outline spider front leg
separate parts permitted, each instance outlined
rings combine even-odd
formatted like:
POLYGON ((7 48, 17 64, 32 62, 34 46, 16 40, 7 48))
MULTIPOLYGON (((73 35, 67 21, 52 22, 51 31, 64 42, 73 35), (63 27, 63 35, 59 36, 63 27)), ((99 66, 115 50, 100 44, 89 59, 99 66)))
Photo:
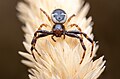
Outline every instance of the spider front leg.
POLYGON ((76 24, 70 24, 69 26, 71 27, 75 26, 80 32, 82 31, 80 27, 76 24))
POLYGON ((38 37, 39 38, 43 37, 54 34, 51 32, 49 32, 45 30, 39 30, 35 32, 38 33, 43 33, 38 35, 39 36, 35 36, 32 40, 31 45, 32 45, 31 50, 33 57, 36 61, 37 61, 34 55, 33 50, 35 50, 38 54, 39 55, 40 55, 35 47, 38 37))
POLYGON ((46 27, 50 25, 45 24, 41 24, 37 31, 34 33, 34 35, 33 40, 37 35, 38 32, 39 34, 38 30, 42 30, 41 29, 44 25, 46 27))
MULTIPOLYGON (((31 44, 33 44, 33 48, 32 46, 31 50, 35 49, 36 53, 37 51, 34 46, 34 43, 32 42, 37 42, 33 40, 37 38, 36 37, 38 33, 42 33, 40 31, 43 26, 47 27, 49 25, 45 24, 41 24, 37 31, 34 33, 34 36, 32 40, 31 44)), ((44 33, 44 32, 43 31, 43 33, 44 33)))
POLYGON ((52 20, 49 16, 44 10, 40 8, 40 11, 42 11, 48 19, 49 20, 51 24, 53 24, 52 20))
POLYGON ((82 63, 85 56, 86 50, 86 48, 82 38, 77 35, 78 34, 70 33, 66 32, 65 34, 68 36, 73 37, 79 39, 83 49, 84 50, 82 58, 80 62, 80 65, 82 63))
POLYGON ((74 16, 75 18, 75 14, 73 14, 73 15, 69 17, 69 18, 65 23, 64 25, 68 25, 68 24, 71 20, 74 16))
POLYGON ((76 31, 68 31, 68 33, 80 34, 84 34, 83 35, 86 39, 92 43, 92 45, 90 57, 91 57, 93 52, 94 44, 93 40, 89 37, 88 36, 88 35, 82 32, 76 31))
MULTIPOLYGON (((72 24, 69 26, 73 27, 74 26, 81 32, 82 31, 80 27, 76 24, 72 24)), ((81 39, 83 39, 82 34, 81 35, 81 39)))

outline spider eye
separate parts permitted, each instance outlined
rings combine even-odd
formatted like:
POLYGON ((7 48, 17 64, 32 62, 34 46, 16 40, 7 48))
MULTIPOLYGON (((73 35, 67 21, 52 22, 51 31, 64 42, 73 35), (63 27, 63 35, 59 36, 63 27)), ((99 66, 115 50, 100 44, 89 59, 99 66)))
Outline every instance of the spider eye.
POLYGON ((64 23, 65 22, 67 17, 66 18, 66 13, 61 9, 57 9, 53 11, 52 15, 52 19, 54 23, 64 23))
POLYGON ((57 15, 53 15, 54 19, 57 15))

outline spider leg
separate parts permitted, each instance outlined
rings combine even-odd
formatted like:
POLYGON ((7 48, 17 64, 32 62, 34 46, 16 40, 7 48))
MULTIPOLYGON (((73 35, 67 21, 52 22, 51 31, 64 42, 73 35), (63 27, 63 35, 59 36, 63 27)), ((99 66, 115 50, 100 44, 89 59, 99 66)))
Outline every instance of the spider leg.
POLYGON ((38 31, 41 30, 41 29, 44 25, 46 27, 50 25, 45 24, 41 24, 37 31, 34 33, 34 37, 33 37, 34 39, 37 35, 37 33, 42 33, 38 31))
MULTIPOLYGON (((72 24, 69 26, 73 27, 74 26, 81 32, 82 31, 80 27, 76 24, 72 24)), ((81 39, 83 39, 82 34, 81 35, 81 39)))
MULTIPOLYGON (((74 26, 81 32, 82 31, 80 27, 76 24, 72 24, 69 26, 73 27, 74 26)), ((81 33, 80 36, 81 34, 81 39, 83 39, 83 37, 81 33)))
POLYGON ((69 17, 67 21, 65 22, 65 26, 66 25, 70 22, 73 17, 75 17, 75 14, 73 14, 73 15, 69 17))
POLYGON ((86 50, 86 48, 82 38, 77 35, 78 34, 70 33, 66 32, 66 35, 71 37, 78 38, 80 40, 82 47, 84 51, 82 58, 80 62, 80 64, 81 64, 85 56, 86 50))
POLYGON ((83 34, 87 40, 88 39, 92 44, 92 45, 90 57, 92 56, 93 52, 94 44, 93 40, 89 37, 88 36, 87 34, 83 33, 83 34))
MULTIPOLYGON (((31 43, 32 44, 31 51, 33 51, 33 48, 36 52, 39 52, 36 49, 34 44, 36 43, 36 40, 33 40, 36 39, 36 37, 38 33, 42 33, 40 32, 41 31, 41 29, 44 25, 46 28, 48 25, 47 24, 41 24, 37 31, 34 33, 34 36, 33 39, 31 43)), ((32 53, 32 54, 34 54, 32 53)), ((34 56, 34 55, 33 56, 34 56)))
POLYGON ((52 36, 51 37, 54 42, 56 42, 55 38, 54 40, 54 35, 52 36))
POLYGON ((42 30, 41 29, 44 25, 46 27, 50 25, 45 24, 41 24, 39 28, 38 29, 38 30, 42 30))
POLYGON ((65 39, 65 33, 68 31, 64 31, 63 34, 63 39, 65 39))
POLYGON ((76 24, 70 24, 69 26, 71 27, 75 26, 80 32, 82 31, 80 27, 76 24))
POLYGON ((32 45, 31 50, 33 57, 36 61, 37 61, 34 55, 33 50, 35 50, 38 54, 39 55, 41 56, 38 52, 36 48, 35 49, 35 45, 36 43, 38 38, 44 37, 50 35, 54 34, 53 33, 45 30, 39 30, 35 32, 37 33, 41 33, 43 34, 39 34, 39 35, 34 37, 32 40, 31 45, 32 45))
POLYGON ((88 36, 88 35, 82 32, 76 31, 68 31, 68 33, 81 34, 83 34, 86 39, 92 43, 92 45, 90 57, 91 57, 93 52, 94 44, 93 40, 89 37, 88 36))
POLYGON ((63 39, 65 39, 65 33, 63 36, 63 39))
POLYGON ((42 9, 40 7, 40 11, 42 11, 48 19, 50 22, 50 23, 54 24, 53 23, 51 19, 47 13, 42 9))

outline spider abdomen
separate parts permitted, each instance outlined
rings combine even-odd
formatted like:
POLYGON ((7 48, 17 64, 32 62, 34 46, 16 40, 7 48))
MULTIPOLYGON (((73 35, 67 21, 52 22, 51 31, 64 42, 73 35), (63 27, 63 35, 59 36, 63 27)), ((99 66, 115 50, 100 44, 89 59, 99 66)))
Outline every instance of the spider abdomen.
POLYGON ((64 25, 60 23, 58 23, 54 25, 52 30, 54 35, 57 37, 62 37, 60 36, 64 34, 63 33, 65 30, 64 25))

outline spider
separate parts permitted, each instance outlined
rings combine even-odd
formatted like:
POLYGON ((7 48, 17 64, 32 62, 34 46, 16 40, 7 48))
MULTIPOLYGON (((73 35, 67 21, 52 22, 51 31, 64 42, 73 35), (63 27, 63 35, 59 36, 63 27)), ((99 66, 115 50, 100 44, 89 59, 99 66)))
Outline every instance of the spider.
POLYGON ((92 56, 93 48, 94 46, 93 41, 92 39, 88 37, 88 35, 82 32, 80 27, 76 24, 70 24, 69 26, 73 27, 74 26, 80 31, 72 31, 74 30, 70 31, 67 31, 65 28, 65 27, 70 21, 74 16, 75 18, 75 14, 74 14, 67 19, 67 15, 64 10, 60 9, 56 9, 52 12, 51 17, 51 19, 49 16, 44 10, 40 8, 40 11, 45 14, 46 18, 47 17, 51 24, 52 22, 53 26, 51 31, 44 30, 42 30, 40 29, 44 26, 46 27, 50 25, 45 24, 41 24, 37 31, 34 33, 34 36, 31 43, 32 47, 31 45, 31 51, 34 58, 36 61, 33 51, 34 49, 37 53, 38 52, 36 48, 35 47, 36 42, 38 38, 40 38, 50 35, 52 35, 51 38, 55 43, 57 41, 54 39, 54 35, 56 37, 61 37, 63 34, 65 40, 65 35, 67 35, 67 36, 79 39, 81 44, 84 51, 82 58, 80 62, 80 64, 81 64, 84 58, 86 52, 86 48, 83 41, 82 35, 90 42, 92 43, 91 54, 90 56, 92 56), (82 36, 77 35, 79 34, 82 36))

